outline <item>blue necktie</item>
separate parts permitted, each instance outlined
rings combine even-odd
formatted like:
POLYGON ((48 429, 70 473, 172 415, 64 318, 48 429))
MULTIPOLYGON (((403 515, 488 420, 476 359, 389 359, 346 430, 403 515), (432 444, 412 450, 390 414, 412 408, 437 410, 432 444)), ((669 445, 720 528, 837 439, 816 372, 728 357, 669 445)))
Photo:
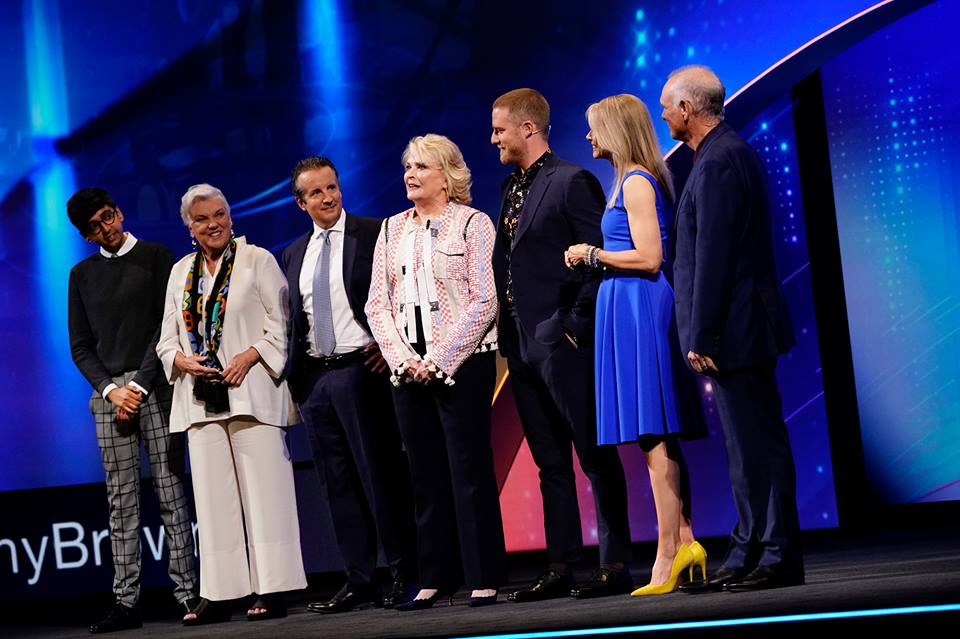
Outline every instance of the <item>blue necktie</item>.
POLYGON ((325 356, 333 355, 335 347, 335 340, 329 282, 331 241, 330 236, 330 231, 320 231, 321 249, 314 272, 312 290, 312 301, 315 338, 318 350, 325 356))

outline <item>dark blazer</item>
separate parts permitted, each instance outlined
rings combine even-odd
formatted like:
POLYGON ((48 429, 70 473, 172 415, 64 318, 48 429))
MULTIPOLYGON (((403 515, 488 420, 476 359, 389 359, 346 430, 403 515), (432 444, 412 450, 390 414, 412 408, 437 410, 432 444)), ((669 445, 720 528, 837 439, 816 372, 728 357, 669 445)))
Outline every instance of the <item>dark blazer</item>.
POLYGON ((776 271, 771 232, 771 220, 766 182, 766 170, 756 152, 731 128, 722 122, 703 141, 677 205, 674 275, 677 326, 683 354, 689 351, 710 356, 722 372, 773 358, 791 348, 795 343, 791 321, 776 271))
MULTIPOLYGON (((525 331, 539 342, 549 345, 558 343, 566 330, 575 336, 580 345, 590 345, 593 341, 595 305, 600 278, 597 273, 586 270, 572 270, 564 264, 564 252, 569 246, 580 243, 602 246, 600 222, 605 205, 605 196, 597 178, 580 167, 560 159, 551 153, 537 175, 527 195, 511 249, 511 269, 513 277, 514 308, 525 331)), ((509 175, 502 185, 500 224, 493 253, 493 265, 501 308, 505 308, 507 269, 502 222, 506 192, 510 179, 509 175)))
MULTIPOLYGON (((364 310, 369 290, 374 249, 383 220, 350 215, 344 212, 345 220, 343 254, 343 280, 348 299, 355 318, 369 334, 370 330, 364 310)), ((290 330, 288 366, 288 381, 294 401, 300 403, 310 390, 302 387, 303 359, 306 355, 308 323, 300 294, 299 278, 307 246, 314 231, 312 226, 311 229, 285 248, 282 254, 283 269, 287 277, 289 290, 290 330)))

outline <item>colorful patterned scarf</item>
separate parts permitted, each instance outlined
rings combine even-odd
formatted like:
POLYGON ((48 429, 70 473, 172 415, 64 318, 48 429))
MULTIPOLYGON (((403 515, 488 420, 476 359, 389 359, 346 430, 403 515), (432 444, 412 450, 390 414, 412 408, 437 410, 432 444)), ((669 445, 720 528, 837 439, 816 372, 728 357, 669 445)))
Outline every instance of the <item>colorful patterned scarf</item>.
MULTIPOLYGON (((221 266, 213 284, 213 290, 207 299, 206 308, 203 307, 204 291, 203 265, 204 257, 201 251, 197 251, 193 266, 187 275, 182 304, 182 314, 193 353, 204 357, 203 365, 222 370, 223 366, 217 357, 217 352, 220 346, 230 284, 236 250, 236 240, 231 240, 223 254, 221 266), (204 327, 203 336, 200 332, 201 321, 204 327)), ((230 410, 225 387, 221 384, 213 384, 197 378, 194 385, 194 397, 205 402, 209 411, 216 413, 230 410)))

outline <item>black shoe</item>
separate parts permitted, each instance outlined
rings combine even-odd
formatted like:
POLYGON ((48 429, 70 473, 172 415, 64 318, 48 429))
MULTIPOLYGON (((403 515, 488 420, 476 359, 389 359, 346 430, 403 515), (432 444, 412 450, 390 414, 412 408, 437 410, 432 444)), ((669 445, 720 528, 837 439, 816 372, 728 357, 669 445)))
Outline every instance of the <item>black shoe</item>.
POLYGON ((393 581, 389 591, 384 595, 382 604, 383 608, 389 609, 413 599, 417 593, 418 589, 415 584, 410 583, 401 577, 396 577, 393 581))
POLYGON ((95 634, 105 633, 123 630, 142 628, 142 621, 139 609, 136 607, 128 607, 123 605, 116 601, 104 618, 89 627, 89 632, 95 634))
POLYGON ((633 588, 633 583, 629 573, 626 569, 616 570, 600 567, 593 575, 590 581, 578 587, 571 589, 569 595, 574 598, 583 599, 617 595, 631 592, 633 588))
POLYGON ((188 626, 194 626, 212 624, 226 622, 230 621, 232 613, 229 605, 223 602, 212 601, 202 597, 196 607, 191 612, 196 616, 190 619, 184 618, 181 625, 188 626))
POLYGON ((746 568, 740 568, 734 569, 725 567, 721 567, 706 580, 694 581, 680 585, 678 591, 690 594, 698 594, 721 591, 728 582, 740 580, 750 573, 750 569, 746 568))
POLYGON ((328 601, 308 603, 307 607, 308 611, 317 613, 326 614, 345 612, 357 609, 361 609, 379 606, 381 602, 381 594, 374 588, 369 586, 360 588, 350 586, 350 584, 346 584, 328 601))
POLYGON ((763 590, 784 587, 803 585, 805 581, 804 573, 775 566, 760 566, 741 579, 729 581, 725 584, 724 589, 731 592, 739 592, 763 590))
POLYGON ((496 592, 492 595, 486 596, 475 596, 471 595, 468 599, 468 607, 481 607, 496 604, 498 599, 498 592, 496 592))
POLYGON ((538 601, 569 596, 574 584, 569 575, 562 575, 554 570, 550 569, 540 574, 530 587, 509 593, 507 597, 507 601, 519 603, 538 601))
POLYGON ((200 602, 200 597, 194 596, 188 599, 181 602, 179 604, 182 614, 186 614, 191 612, 198 606, 200 602))
POLYGON ((287 616, 288 612, 286 603, 282 593, 271 593, 258 596, 248 611, 246 615, 248 621, 256 621, 270 619, 283 618, 287 616), (264 612, 250 612, 254 609, 262 609, 264 612))
POLYGON ((413 599, 407 602, 395 605, 393 609, 402 612, 430 609, 439 599, 447 599, 449 607, 453 605, 453 597, 456 592, 455 590, 451 590, 437 589, 433 595, 427 598, 413 599))

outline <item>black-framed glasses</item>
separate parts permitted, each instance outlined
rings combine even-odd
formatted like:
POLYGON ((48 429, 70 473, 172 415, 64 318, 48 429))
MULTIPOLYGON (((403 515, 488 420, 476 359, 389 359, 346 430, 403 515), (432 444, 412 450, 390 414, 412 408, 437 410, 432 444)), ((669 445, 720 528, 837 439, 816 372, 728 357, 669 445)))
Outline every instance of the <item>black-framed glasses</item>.
POLYGON ((88 232, 90 235, 94 235, 103 230, 107 226, 111 225, 115 221, 117 213, 116 209, 107 209, 101 213, 99 221, 95 220, 88 221, 88 232))

